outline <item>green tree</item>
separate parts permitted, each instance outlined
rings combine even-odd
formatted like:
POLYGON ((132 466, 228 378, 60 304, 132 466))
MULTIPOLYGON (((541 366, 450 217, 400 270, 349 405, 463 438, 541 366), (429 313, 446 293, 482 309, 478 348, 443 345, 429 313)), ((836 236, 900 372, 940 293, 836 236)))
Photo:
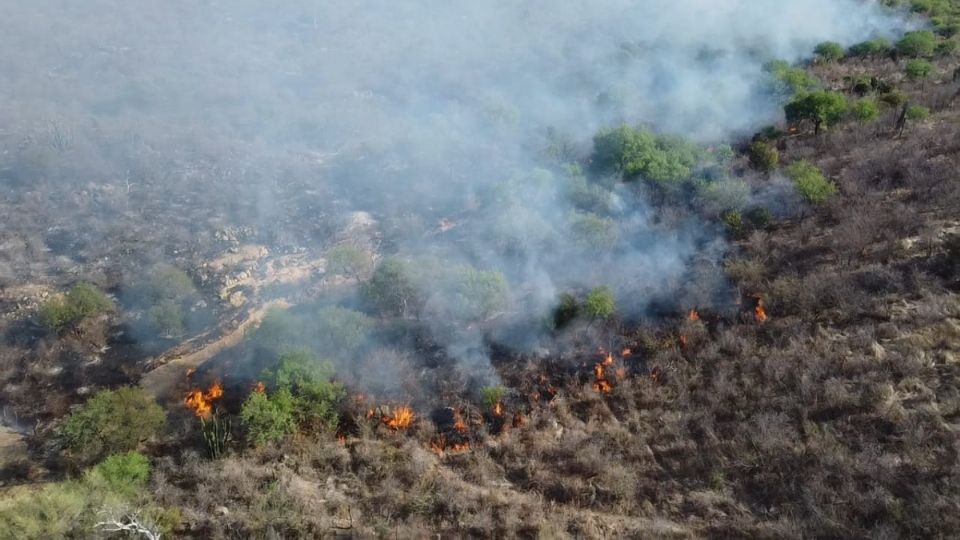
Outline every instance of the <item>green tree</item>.
POLYGON ((929 57, 933 55, 936 49, 937 43, 937 39, 935 34, 928 30, 921 30, 917 31, 907 32, 902 39, 897 42, 896 49, 900 54, 911 57, 929 57))
POLYGON ((866 41, 851 46, 849 52, 851 56, 865 57, 874 56, 878 56, 888 54, 893 50, 892 44, 885 38, 878 38, 866 41))
POLYGON ((75 458, 82 462, 91 462, 109 454, 128 452, 136 449, 139 443, 156 435, 165 423, 166 415, 162 408, 140 387, 122 387, 116 390, 103 390, 98 392, 74 412, 67 417, 61 428, 61 433, 66 447, 75 458))
POLYGON ((815 47, 814 52, 817 56, 826 61, 835 61, 844 57, 844 49, 841 44, 833 41, 826 41, 819 44, 815 47))
POLYGON ((384 260, 376 268, 370 280, 364 287, 364 294, 382 313, 403 316, 418 312, 422 304, 422 300, 415 283, 414 272, 409 263, 398 258, 391 257, 384 260))
POLYGON ((493 408, 498 402, 501 402, 506 393, 506 388, 502 386, 486 386, 481 391, 482 404, 489 409, 493 408))
POLYGON ((842 93, 831 91, 817 91, 799 95, 785 106, 786 119, 790 122, 796 122, 808 120, 814 124, 815 134, 819 134, 821 128, 827 128, 840 122, 844 116, 848 108, 847 98, 842 93))
POLYGON ((787 176, 793 181, 795 188, 804 200, 812 204, 818 205, 825 202, 836 193, 836 186, 826 178, 816 166, 805 160, 792 162, 786 169, 787 176))
POLYGON ((581 212, 572 212, 569 218, 573 240, 581 247, 588 249, 603 250, 609 249, 617 243, 619 232, 613 219, 601 217, 591 213, 581 212))
POLYGON ((184 334, 184 325, 182 309, 179 303, 169 299, 164 299, 149 309, 147 315, 151 323, 161 335, 175 337, 184 334))
POLYGON ((327 254, 327 271, 332 274, 359 278, 367 275, 373 267, 373 260, 370 253, 354 246, 346 245, 338 245, 330 250, 327 254))
POLYGON ((926 107, 917 105, 913 105, 906 108, 905 118, 910 121, 917 122, 921 122, 927 120, 930 116, 930 109, 926 107))
POLYGON ((318 352, 326 357, 346 359, 355 355, 366 342, 374 326, 373 320, 362 313, 349 309, 337 306, 328 306, 317 309, 315 316, 311 318, 313 335, 318 338, 316 346, 318 352))
POLYGON ((851 114, 857 121, 864 124, 875 121, 879 116, 880 110, 876 99, 870 98, 866 98, 855 102, 851 108, 851 114))
POLYGON ((915 82, 920 81, 921 83, 930 77, 933 71, 933 66, 929 61, 922 59, 916 59, 907 63, 905 69, 905 73, 908 79, 915 82))
POLYGON ((51 298, 40 308, 39 317, 41 323, 50 330, 59 332, 89 317, 108 311, 112 306, 111 300, 89 283, 78 283, 65 296, 51 298))
POLYGON ((773 79, 773 90, 778 94, 786 96, 809 92, 819 89, 821 85, 820 81, 815 77, 802 68, 792 67, 786 61, 780 60, 776 60, 767 63, 764 68, 770 74, 773 79))
POLYGON ((319 431, 335 428, 339 419, 337 408, 345 393, 343 386, 330 380, 334 373, 334 368, 329 362, 321 361, 308 349, 287 349, 281 353, 275 369, 264 372, 263 378, 272 390, 271 400, 276 397, 279 401, 275 403, 277 411, 283 413, 289 412, 295 420, 295 424, 310 430, 319 431))
POLYGON ((607 286, 599 286, 590 291, 584 300, 583 309, 586 314, 595 319, 608 319, 615 313, 616 309, 615 297, 612 290, 607 286))
POLYGON ((776 169, 779 164, 779 152, 775 146, 763 140, 759 140, 752 143, 749 150, 749 158, 752 165, 761 172, 768 173, 776 169))
POLYGON ((626 181, 642 178, 650 181, 664 183, 678 182, 690 177, 692 167, 702 158, 702 151, 696 146, 678 137, 658 136, 647 130, 622 126, 615 129, 600 132, 593 139, 594 147, 592 158, 592 165, 596 171, 602 174, 611 173, 620 173, 626 181))

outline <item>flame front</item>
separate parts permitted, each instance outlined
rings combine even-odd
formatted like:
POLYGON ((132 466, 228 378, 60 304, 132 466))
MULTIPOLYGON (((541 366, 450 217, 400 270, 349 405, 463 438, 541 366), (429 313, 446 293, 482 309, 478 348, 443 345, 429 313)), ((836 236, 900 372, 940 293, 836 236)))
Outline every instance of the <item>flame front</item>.
POLYGON ((597 363, 594 367, 595 380, 592 387, 597 391, 603 393, 608 393, 612 391, 612 385, 606 378, 605 365, 608 365, 606 361, 601 363, 597 363))
POLYGON ((261 394, 265 394, 266 390, 265 384, 261 381, 258 381, 255 385, 253 391, 256 393, 261 394))
POLYGON ((223 387, 219 380, 211 385, 206 392, 200 389, 195 389, 188 392, 184 400, 185 405, 192 410, 197 417, 203 418, 207 418, 213 413, 213 402, 221 398, 224 394, 223 387))
POLYGON ((504 408, 502 402, 498 401, 497 401, 493 408, 493 414, 498 417, 502 416, 504 411, 504 408))
POLYGON ((765 310, 764 303, 762 297, 757 297, 756 305, 754 309, 754 313, 756 321, 762 323, 768 321, 768 316, 765 310))
POLYGON ((415 418, 415 414, 411 408, 407 406, 401 406, 396 409, 392 415, 383 416, 383 423, 390 428, 396 430, 405 430, 411 426, 415 418))
POLYGON ((688 312, 687 319, 690 321, 698 321, 700 320, 700 316, 697 310, 696 309, 692 309, 688 312))

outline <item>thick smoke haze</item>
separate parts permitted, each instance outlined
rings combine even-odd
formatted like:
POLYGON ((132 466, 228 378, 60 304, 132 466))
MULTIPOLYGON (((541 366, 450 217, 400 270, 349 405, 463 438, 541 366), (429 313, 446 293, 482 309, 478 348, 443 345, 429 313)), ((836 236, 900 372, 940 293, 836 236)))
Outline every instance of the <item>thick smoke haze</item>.
MULTIPOLYGON (((649 301, 674 286, 695 256, 715 257, 723 250, 712 230, 689 220, 663 223, 634 191, 617 188, 597 202, 613 223, 584 223, 566 194, 574 187, 557 162, 585 157, 591 136, 603 127, 640 123, 709 144, 777 120, 781 108, 764 81, 762 65, 771 59, 800 60, 824 39, 846 44, 893 32, 895 25, 873 2, 853 0, 743 0, 447 1, 184 1, 149 2, 33 0, 5 3, 0 10, 0 132, 4 145, 4 182, 21 190, 40 174, 76 187, 102 183, 169 193, 169 203, 218 209, 182 218, 196 228, 208 223, 261 226, 279 239, 301 236, 307 222, 289 217, 330 205, 345 211, 367 211, 387 225, 400 253, 504 272, 510 287, 511 312, 524 311, 532 321, 546 314, 561 290, 609 282, 627 313, 641 313, 649 301), (573 241, 579 227, 610 227, 607 251, 573 241), (434 234, 429 230, 442 218, 456 226, 448 233, 434 234), (74 170, 66 162, 79 159, 87 166, 74 170)), ((480 335, 446 328, 455 298, 438 281, 422 313, 456 357, 483 358, 480 335)), ((123 206, 123 212, 149 215, 156 202, 123 206)))

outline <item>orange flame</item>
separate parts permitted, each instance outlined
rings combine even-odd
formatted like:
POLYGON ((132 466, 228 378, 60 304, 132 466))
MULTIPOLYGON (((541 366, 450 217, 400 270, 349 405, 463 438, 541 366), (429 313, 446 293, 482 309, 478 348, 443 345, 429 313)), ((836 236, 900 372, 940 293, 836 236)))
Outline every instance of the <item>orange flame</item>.
POLYGON ((688 312, 687 319, 690 321, 699 321, 700 317, 699 313, 696 309, 692 309, 688 312))
POLYGON ((409 406, 401 406, 396 409, 392 415, 384 416, 382 420, 387 427, 396 430, 405 430, 411 426, 415 418, 415 413, 409 406))
POLYGON ((621 353, 621 358, 626 358, 632 355, 632 350, 629 348, 624 348, 621 353))
POLYGON ((612 391, 612 384, 606 379, 605 368, 606 362, 601 363, 597 363, 594 367, 595 380, 592 387, 597 391, 603 393, 608 393, 612 391))
POLYGON ((188 368, 186 371, 186 377, 189 378, 195 373, 196 369, 194 368, 188 368))
POLYGON ((765 310, 763 299, 761 297, 757 297, 757 301, 756 305, 754 309, 754 313, 756 321, 762 323, 768 321, 768 316, 765 310))
POLYGON ((688 343, 688 339, 686 335, 680 335, 678 339, 679 344, 681 348, 686 347, 688 343))
POLYGON ((261 381, 257 381, 254 387, 253 391, 256 393, 261 394, 265 394, 266 390, 265 384, 261 381))
POLYGON ((470 448, 470 443, 465 441, 465 442, 456 443, 449 445, 444 435, 430 441, 430 447, 433 452, 439 455, 443 455, 445 452, 458 453, 468 451, 470 448))
POLYGON ((206 418, 212 414, 213 410, 213 402, 223 397, 224 391, 220 381, 215 381, 206 392, 200 389, 195 389, 188 392, 184 399, 185 405, 193 411, 197 417, 206 418))
POLYGON ((454 429, 459 433, 466 433, 468 429, 467 425, 464 421, 458 409, 454 414, 454 429))
POLYGON ((343 434, 337 434, 336 438, 338 443, 342 445, 346 444, 346 436, 343 434))
POLYGON ((498 417, 502 416, 504 411, 503 409, 504 409, 502 402, 498 401, 497 401, 493 408, 493 414, 498 417))

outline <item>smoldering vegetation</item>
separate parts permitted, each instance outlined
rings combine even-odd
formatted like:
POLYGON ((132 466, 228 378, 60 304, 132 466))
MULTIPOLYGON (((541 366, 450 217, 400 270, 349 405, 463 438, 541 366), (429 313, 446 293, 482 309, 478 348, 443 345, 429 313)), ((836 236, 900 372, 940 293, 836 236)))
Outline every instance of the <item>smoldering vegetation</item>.
MULTIPOLYGON (((318 246, 330 235, 323 218, 361 209, 381 220, 391 249, 406 257, 439 259, 447 265, 502 273, 504 304, 474 319, 508 311, 533 333, 509 332, 525 347, 541 342, 533 322, 548 316, 560 292, 606 283, 622 298, 621 312, 635 317, 675 291, 696 254, 718 257, 717 233, 695 216, 661 216, 646 203, 649 195, 596 180, 617 171, 568 168, 591 158, 591 137, 600 129, 638 123, 705 144, 701 150, 665 139, 656 144, 683 154, 672 176, 727 176, 723 154, 702 151, 722 137, 753 129, 779 116, 779 104, 763 78, 762 65, 772 59, 798 60, 825 38, 847 43, 894 32, 896 22, 870 2, 842 1, 708 3, 612 0, 584 5, 451 2, 443 6, 412 3, 289 2, 268 7, 256 2, 171 2, 160 6, 42 1, 7 8, 4 19, 0 117, 6 126, 3 174, 8 194, 35 217, 21 229, 46 229, 40 248, 60 233, 62 264, 88 264, 128 237, 148 266, 168 262, 190 244, 209 244, 218 227, 254 227, 260 243, 281 250, 318 246), (47 184, 53 195, 26 201, 39 184, 47 184)), ((429 278, 429 307, 418 315, 442 327, 464 298, 442 286, 452 280, 429 278)), ((484 355, 480 334, 437 331, 454 356, 484 355)), ((142 261, 123 271, 123 282, 141 281, 142 261)))

